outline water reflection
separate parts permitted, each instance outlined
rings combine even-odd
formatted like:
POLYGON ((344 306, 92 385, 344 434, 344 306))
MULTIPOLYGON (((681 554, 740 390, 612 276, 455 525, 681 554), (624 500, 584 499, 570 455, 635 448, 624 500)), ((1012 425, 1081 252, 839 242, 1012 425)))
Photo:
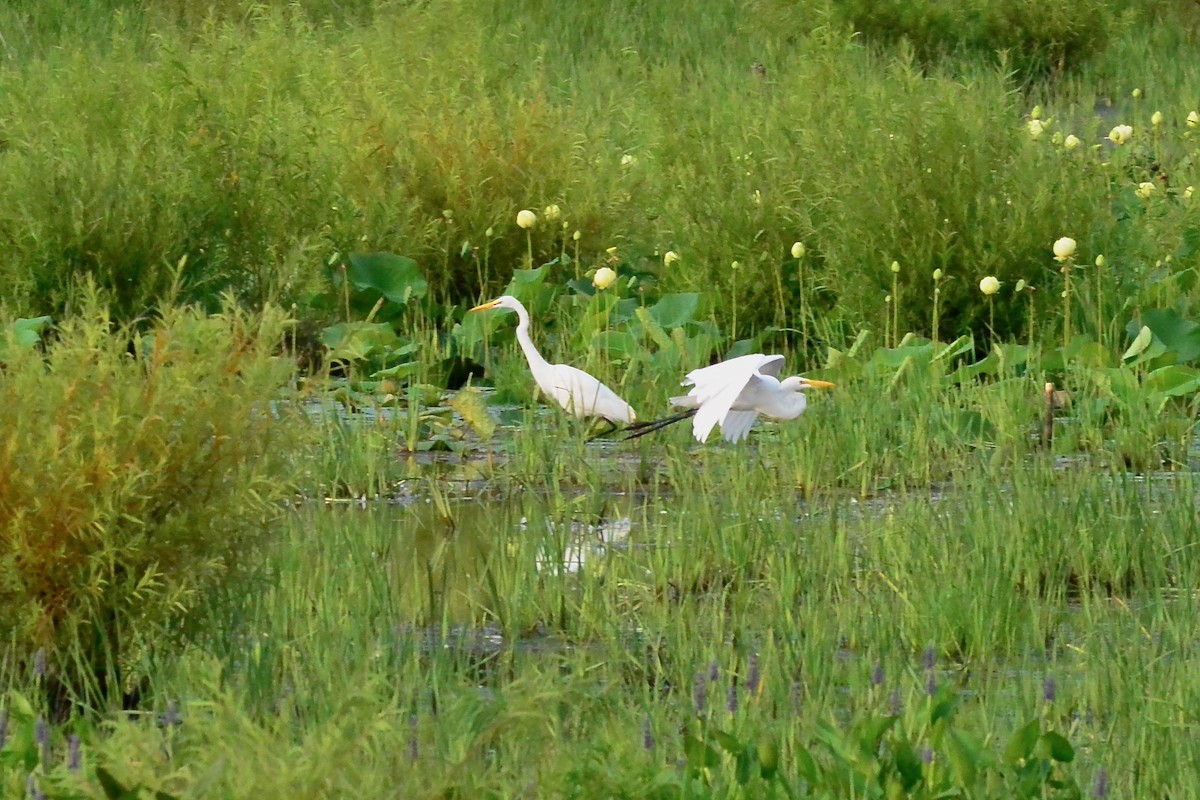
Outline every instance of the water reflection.
POLYGON ((309 592, 319 593, 326 582, 369 594, 370 606, 394 620, 430 623, 479 621, 495 602, 496 578, 528 571, 545 576, 574 576, 606 558, 610 552, 625 550, 635 529, 636 502, 628 499, 607 498, 599 511, 569 502, 556 510, 531 492, 506 499, 452 503, 439 509, 438 504, 424 499, 405 505, 378 503, 304 506, 291 516, 283 560, 307 580, 309 592))

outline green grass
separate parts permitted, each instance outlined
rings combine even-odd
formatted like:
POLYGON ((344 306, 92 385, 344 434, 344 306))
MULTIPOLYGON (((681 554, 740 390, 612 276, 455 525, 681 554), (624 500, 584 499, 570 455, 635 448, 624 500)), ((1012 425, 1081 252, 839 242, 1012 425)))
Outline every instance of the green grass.
MULTIPOLYGON (((795 778, 797 747, 813 749, 818 724, 888 709, 896 691, 908 724, 917 728, 926 700, 925 648, 936 652, 935 681, 963 692, 958 725, 982 738, 1004 741, 1023 721, 1036 716, 1068 735, 1080 755, 1071 770, 1085 785, 1104 767, 1118 796, 1163 791, 1190 798, 1197 778, 1186 731, 1194 703, 1193 586, 1194 490, 1190 476, 1149 478, 1042 465, 998 475, 985 467, 965 467, 946 491, 913 492, 861 503, 844 496, 805 505, 767 459, 795 457, 803 436, 760 441, 763 459, 744 460, 749 448, 690 452, 677 441, 661 448, 660 458, 693 480, 649 492, 631 477, 592 492, 533 487, 506 502, 455 502, 444 519, 426 504, 387 510, 305 508, 293 515, 255 590, 231 596, 208 609, 206 642, 156 666, 153 693, 160 712, 173 701, 184 719, 178 730, 161 730, 150 720, 118 722, 86 752, 122 780, 189 796, 387 795, 394 784, 410 797, 477 792, 518 797, 535 780, 541 792, 584 796, 639 795, 657 780, 686 782, 674 764, 685 753, 679 730, 694 716, 693 681, 717 662, 721 677, 707 689, 712 724, 779 741, 784 772, 795 778), (579 574, 561 575, 536 565, 569 542, 594 543, 585 526, 628 519, 629 541, 597 550, 579 574), (725 710, 732 675, 744 683, 753 653, 764 677, 761 694, 741 697, 736 715, 725 710), (655 751, 640 748, 646 719, 654 732, 655 751), (1041 700, 1047 675, 1057 683, 1053 703, 1041 700), (886 677, 878 687, 870 678, 877 663, 886 677)), ((708 788, 692 781, 692 793, 735 794, 730 771, 715 769, 708 788)), ((803 424, 819 426, 819 410, 803 424)))

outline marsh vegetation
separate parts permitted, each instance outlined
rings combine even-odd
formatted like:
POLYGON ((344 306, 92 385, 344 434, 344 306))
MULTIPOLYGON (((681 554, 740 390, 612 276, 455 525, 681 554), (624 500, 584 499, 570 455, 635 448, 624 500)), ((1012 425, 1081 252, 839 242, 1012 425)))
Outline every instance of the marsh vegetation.
POLYGON ((785 2, 597 4, 336 2, 17 2, 0 8, 0 239, 0 643, 0 792, 6 797, 1197 797, 1197 448, 1200 99, 1195 8, 1181 4, 980 0, 966 4, 785 2), (504 293, 528 307, 541 353, 593 373, 648 419, 663 415, 685 372, 731 355, 783 353, 790 371, 836 383, 793 422, 759 422, 746 441, 695 443, 684 425, 631 441, 607 437, 538 397, 508 316, 467 311, 504 293))

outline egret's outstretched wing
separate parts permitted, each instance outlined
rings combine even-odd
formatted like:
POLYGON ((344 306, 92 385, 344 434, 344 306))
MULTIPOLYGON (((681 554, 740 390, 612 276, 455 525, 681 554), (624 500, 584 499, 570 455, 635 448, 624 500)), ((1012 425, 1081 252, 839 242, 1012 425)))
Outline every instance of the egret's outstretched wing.
POLYGON ((724 420, 721 424, 721 430, 723 438, 730 442, 735 443, 746 437, 758 417, 758 413, 754 411, 735 411, 731 410, 726 415, 724 420))
POLYGON ((708 385, 722 385, 731 376, 743 373, 748 375, 755 372, 765 375, 778 376, 784 362, 784 356, 776 354, 768 355, 757 353, 729 359, 710 366, 696 369, 688 373, 681 385, 701 387, 708 385))
MULTIPOLYGON (((782 367, 783 356, 778 355, 750 354, 689 372, 685 384, 694 386, 688 395, 694 397, 699 409, 693 420, 693 433, 699 441, 705 442, 713 427, 724 422, 731 409, 748 386, 760 379, 764 369, 776 375, 782 367)), ((739 418, 735 427, 739 429, 747 422, 739 418)))

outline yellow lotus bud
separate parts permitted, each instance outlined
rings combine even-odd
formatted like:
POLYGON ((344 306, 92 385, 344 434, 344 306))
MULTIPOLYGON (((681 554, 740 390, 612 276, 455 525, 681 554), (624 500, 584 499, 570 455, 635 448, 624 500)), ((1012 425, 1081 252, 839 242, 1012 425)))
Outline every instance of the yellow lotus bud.
POLYGON ((1111 141, 1118 145, 1122 145, 1128 142, 1132 136, 1132 126, 1128 125, 1117 125, 1111 129, 1110 133, 1107 138, 1111 141))
POLYGON ((617 246, 613 246, 606 249, 606 253, 611 257, 615 257, 617 252, 617 246))
POLYGON ((1190 185, 1185 188, 1182 196, 1186 199, 1190 199, 1192 196, 1194 187, 1190 185))
POLYGON ((1051 143, 1057 146, 1063 144, 1063 135, 1060 131, 1056 131, 1051 138, 1051 143))
POLYGON ((933 271, 932 276, 934 281, 937 282, 941 280, 943 276, 943 271, 939 267, 933 271))
POLYGON ((1148 200, 1156 193, 1157 189, 1156 185, 1152 182, 1146 181, 1138 184, 1135 192, 1138 197, 1143 200, 1148 200))
POLYGON ((485 231, 485 237, 489 239, 493 237, 494 233, 494 229, 489 226, 485 231))
POLYGON ((1188 114, 1186 121, 1187 126, 1194 129, 1200 127, 1200 113, 1194 110, 1188 114))
POLYGON ((1063 141, 1063 146, 1065 150, 1074 150, 1080 143, 1080 139, 1073 134, 1068 134, 1063 141))
POLYGON ((664 255, 663 260, 664 266, 668 267, 680 260, 680 256, 674 251, 667 251, 664 255))
POLYGON ((1101 268, 1105 266, 1106 262, 1105 255, 1101 254, 1097 255, 1094 262, 1096 267, 1100 267, 1101 268))
POLYGON ((561 216, 561 208, 556 204, 552 204, 544 208, 543 215, 547 221, 557 221, 561 216))
POLYGON ((442 213, 444 219, 449 220, 453 219, 454 213, 452 209, 444 209, 442 213))
POLYGON ((637 161, 636 157, 630 154, 626 154, 622 156, 620 161, 621 165, 626 167, 634 165, 637 161))
POLYGON ((1064 261, 1074 256, 1076 252, 1076 241, 1069 237, 1062 237, 1054 242, 1053 247, 1053 252, 1056 260, 1060 261, 1064 261))
POLYGON ((1156 128, 1161 127, 1163 120, 1163 115, 1161 111, 1156 110, 1151 117, 1151 124, 1156 128))
POLYGON ((793 258, 800 259, 805 255, 806 249, 802 242, 796 241, 791 247, 791 254, 793 258))
POLYGON ((1131 92, 1133 99, 1137 99, 1141 98, 1142 94, 1141 88, 1136 88, 1131 92))
POLYGON ((1027 130, 1030 137, 1035 141, 1040 138, 1044 131, 1045 125, 1040 119, 1030 119, 1027 124, 1027 130))
POLYGON ((979 287, 981 292, 985 295, 994 295, 999 291, 1001 283, 995 276, 987 276, 980 280, 979 287))
POLYGON ((577 230, 572 234, 572 239, 577 242, 581 239, 581 230, 577 230))
POLYGON ((1039 120, 1041 115, 1042 109, 1040 105, 1035 105, 1030 113, 1030 120, 1039 120))
POLYGON ((894 260, 891 264, 890 268, 891 272, 895 273, 899 273, 901 268, 898 262, 894 260))
POLYGON ((731 269, 735 271, 739 269, 741 265, 739 261, 735 260, 736 261, 733 261, 731 265, 731 269))
POLYGON ((604 290, 613 284, 617 277, 617 273, 612 269, 608 267, 602 267, 596 271, 593 280, 593 284, 597 289, 604 290))
POLYGON ((1024 279, 1019 279, 1016 284, 1014 289, 1015 293, 1020 293, 1026 288, 1027 284, 1024 279))
POLYGON ((530 229, 537 223, 537 216, 533 211, 526 209, 519 211, 516 220, 518 226, 524 229, 530 229))

